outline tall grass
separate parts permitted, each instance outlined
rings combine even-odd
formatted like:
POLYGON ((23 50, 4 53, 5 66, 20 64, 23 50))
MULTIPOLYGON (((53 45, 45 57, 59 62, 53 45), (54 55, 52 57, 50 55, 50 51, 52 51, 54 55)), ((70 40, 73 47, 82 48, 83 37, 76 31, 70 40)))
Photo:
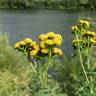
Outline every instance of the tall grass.
POLYGON ((29 96, 30 92, 29 94, 29 88, 28 86, 32 76, 32 71, 30 65, 29 66, 28 62, 23 55, 19 53, 10 46, 8 42, 9 42, 8 40, 8 36, 6 35, 1 35, 0 38, 0 96, 29 96))

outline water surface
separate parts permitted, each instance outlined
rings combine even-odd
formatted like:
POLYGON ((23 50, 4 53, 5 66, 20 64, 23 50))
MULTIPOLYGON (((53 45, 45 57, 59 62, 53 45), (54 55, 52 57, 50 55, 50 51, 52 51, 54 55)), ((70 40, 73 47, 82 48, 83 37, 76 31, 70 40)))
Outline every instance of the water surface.
POLYGON ((72 37, 71 33, 70 26, 76 23, 78 19, 78 17, 83 15, 85 17, 91 17, 95 15, 96 15, 96 13, 92 12, 82 11, 84 12, 72 11, 55 10, 0 10, 0 30, 2 33, 7 32, 9 34, 10 38, 10 43, 13 44, 17 41, 18 41, 26 37, 31 37, 35 40, 36 40, 39 34, 44 33, 51 31, 62 34, 64 40, 63 43, 62 47, 65 52, 70 53, 72 52, 72 46, 71 41, 72 43, 72 37))

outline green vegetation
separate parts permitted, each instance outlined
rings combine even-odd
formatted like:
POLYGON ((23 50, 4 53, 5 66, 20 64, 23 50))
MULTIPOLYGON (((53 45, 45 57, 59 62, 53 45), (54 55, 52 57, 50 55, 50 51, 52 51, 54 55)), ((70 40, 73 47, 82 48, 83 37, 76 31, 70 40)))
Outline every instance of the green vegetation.
POLYGON ((57 45, 61 45, 61 35, 58 35, 58 39, 56 34, 52 32, 49 35, 49 33, 41 35, 39 37, 40 42, 38 43, 44 42, 42 43, 48 46, 43 46, 43 47, 51 50, 45 51, 47 50, 40 51, 44 48, 41 48, 42 44, 38 47, 40 47, 39 51, 37 45, 39 44, 28 38, 27 38, 22 41, 16 43, 15 48, 14 48, 13 47, 9 45, 8 39, 6 35, 1 35, 0 38, 0 96, 96 96, 96 32, 90 31, 90 22, 85 20, 81 20, 74 26, 72 26, 73 42, 72 42, 74 50, 74 55, 70 56, 71 57, 66 57, 66 54, 62 54, 61 51, 56 49, 57 50, 53 51, 52 46, 53 48, 57 45), (60 57, 57 56, 62 55, 62 60, 61 61, 60 57), (53 58, 52 59, 54 51, 55 52, 54 59, 53 58), (54 38, 56 42, 54 42, 56 45, 53 44, 54 38), (49 43, 48 39, 52 40, 49 43), (19 51, 15 50, 15 49, 16 48, 19 51), (52 60, 53 62, 49 61, 52 60), (45 76, 44 77, 44 78, 41 77, 45 76), (46 78, 47 75, 47 80, 46 78))
POLYGON ((93 10, 96 9, 96 0, 73 0, 75 1, 71 0, 0 0, 0 8, 29 8, 40 9, 38 8, 43 9, 89 9, 93 10))
POLYGON ((0 96, 27 96, 30 94, 28 93, 29 89, 28 86, 32 76, 32 71, 30 66, 29 66, 28 62, 22 54, 18 53, 9 45, 7 36, 5 35, 1 36, 0 37, 0 96))

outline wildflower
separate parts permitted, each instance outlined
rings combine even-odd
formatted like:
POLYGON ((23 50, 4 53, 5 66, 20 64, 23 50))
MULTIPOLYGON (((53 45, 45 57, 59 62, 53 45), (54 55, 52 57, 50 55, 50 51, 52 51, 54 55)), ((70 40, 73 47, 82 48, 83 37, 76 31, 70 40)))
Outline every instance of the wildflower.
POLYGON ((43 42, 40 42, 40 47, 42 48, 46 48, 46 46, 45 41, 41 41, 43 42))
POLYGON ((35 45, 34 44, 33 49, 38 50, 39 50, 39 45, 35 45))
POLYGON ((82 26, 89 28, 90 24, 89 21, 84 20, 80 20, 79 23, 83 25, 82 26))
POLYGON ((29 44, 32 43, 32 39, 30 38, 26 38, 24 41, 29 44))
POLYGON ((73 31, 78 30, 78 27, 76 26, 72 26, 71 28, 73 31))
POLYGON ((14 47, 16 48, 20 48, 20 44, 17 42, 14 47))
POLYGON ((41 52, 44 53, 48 53, 48 49, 46 47, 45 49, 41 49, 41 52))
POLYGON ((36 56, 38 52, 38 50, 32 50, 30 53, 31 56, 36 56))
POLYGON ((86 37, 90 36, 88 37, 92 37, 96 36, 96 33, 94 32, 89 31, 85 32, 81 35, 86 37))
POLYGON ((85 41, 81 39, 77 39, 79 40, 74 40, 72 41, 74 49, 81 45, 84 45, 85 43, 85 41))
POLYGON ((30 46, 33 46, 37 44, 35 43, 37 42, 33 41, 30 43, 30 46))
POLYGON ((49 32, 46 34, 48 37, 49 38, 54 38, 55 34, 54 32, 49 32))
POLYGON ((62 41, 60 39, 56 38, 54 40, 53 38, 54 44, 59 45, 61 45, 62 41))
POLYGON ((50 45, 54 45, 54 44, 53 40, 47 40, 46 39, 45 44, 50 45))
POLYGON ((42 34, 39 36, 39 40, 43 41, 49 38, 48 37, 48 36, 44 34, 42 34))
POLYGON ((57 38, 61 40, 62 41, 63 40, 61 35, 59 34, 55 34, 55 38, 57 38))
POLYGON ((90 38, 90 43, 96 44, 96 41, 92 38, 90 38))
POLYGON ((27 45, 26 44, 26 42, 24 41, 20 41, 19 44, 23 46, 27 45))
POLYGON ((96 42, 96 36, 92 38, 95 40, 96 42))
POLYGON ((63 53, 61 49, 59 50, 58 51, 59 56, 60 55, 64 54, 63 53))
POLYGON ((62 50, 58 48, 54 48, 53 51, 54 54, 57 54, 62 55, 63 54, 62 50))

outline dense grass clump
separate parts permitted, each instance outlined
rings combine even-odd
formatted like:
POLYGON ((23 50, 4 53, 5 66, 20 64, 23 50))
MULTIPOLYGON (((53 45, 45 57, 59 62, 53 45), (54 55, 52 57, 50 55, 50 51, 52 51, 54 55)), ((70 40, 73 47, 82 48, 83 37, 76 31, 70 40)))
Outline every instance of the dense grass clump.
POLYGON ((0 96, 29 96, 29 90, 28 86, 32 76, 30 75, 32 75, 32 71, 30 65, 29 66, 28 62, 23 55, 18 52, 16 52, 16 50, 9 45, 7 36, 5 35, 1 35, 0 38, 0 96))

